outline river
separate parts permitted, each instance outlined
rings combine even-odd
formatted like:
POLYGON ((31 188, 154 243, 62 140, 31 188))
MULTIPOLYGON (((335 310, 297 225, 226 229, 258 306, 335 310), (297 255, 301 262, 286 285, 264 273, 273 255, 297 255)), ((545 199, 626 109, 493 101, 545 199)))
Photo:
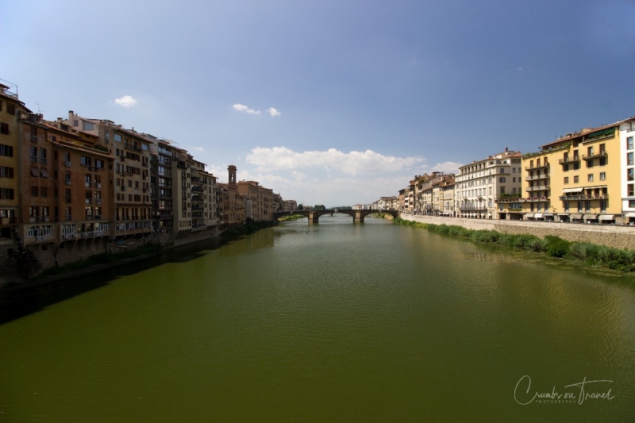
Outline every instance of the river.
POLYGON ((0 325, 0 422, 496 422, 614 422, 635 420, 635 291, 632 277, 598 273, 566 262, 525 253, 509 253, 368 217, 364 225, 355 225, 349 216, 320 217, 320 224, 309 226, 306 219, 288 222, 214 249, 166 254, 154 262, 126 265, 83 280, 99 286, 0 325), (586 380, 582 399, 580 383, 586 380), (537 398, 549 392, 552 399, 537 398))

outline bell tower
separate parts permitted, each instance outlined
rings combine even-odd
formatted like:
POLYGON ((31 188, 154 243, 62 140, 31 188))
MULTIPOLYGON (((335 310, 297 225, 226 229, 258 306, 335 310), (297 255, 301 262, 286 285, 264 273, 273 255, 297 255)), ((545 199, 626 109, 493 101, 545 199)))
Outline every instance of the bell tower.
POLYGON ((236 186, 236 175, 237 167, 233 165, 229 165, 228 168, 228 185, 231 186, 236 186))

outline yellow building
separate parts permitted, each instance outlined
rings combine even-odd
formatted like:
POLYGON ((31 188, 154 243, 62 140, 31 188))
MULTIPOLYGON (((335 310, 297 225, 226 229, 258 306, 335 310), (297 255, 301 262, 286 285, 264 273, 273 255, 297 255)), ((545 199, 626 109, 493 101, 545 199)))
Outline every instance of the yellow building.
POLYGON ((620 146, 619 127, 622 121, 612 124, 568 134, 541 147, 540 151, 524 155, 523 160, 524 175, 522 189, 524 197, 518 201, 522 204, 522 212, 524 220, 550 220, 583 223, 621 223, 620 178, 620 146))

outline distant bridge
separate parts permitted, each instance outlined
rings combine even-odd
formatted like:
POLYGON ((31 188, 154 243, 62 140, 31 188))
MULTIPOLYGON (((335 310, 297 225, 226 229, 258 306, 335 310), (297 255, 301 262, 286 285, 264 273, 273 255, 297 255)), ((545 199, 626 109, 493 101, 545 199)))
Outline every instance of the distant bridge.
POLYGON ((280 217, 291 215, 302 215, 308 218, 308 224, 319 224, 319 217, 325 215, 332 215, 335 213, 347 214, 353 218, 353 223, 363 223, 366 216, 373 214, 381 213, 390 214, 395 218, 399 216, 399 212, 395 210, 375 210, 373 209, 357 210, 326 209, 327 210, 302 210, 278 212, 274 214, 274 220, 277 222, 280 217))

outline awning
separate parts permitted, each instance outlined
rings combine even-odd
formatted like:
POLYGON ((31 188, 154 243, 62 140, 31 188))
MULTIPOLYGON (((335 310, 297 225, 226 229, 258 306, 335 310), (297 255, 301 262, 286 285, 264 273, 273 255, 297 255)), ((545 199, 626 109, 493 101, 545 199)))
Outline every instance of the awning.
POLYGON ((39 176, 39 173, 37 168, 33 167, 31 170, 31 175, 37 177, 39 176))
POLYGON ((614 215, 600 215, 599 220, 602 221, 609 221, 614 220, 614 215))
POLYGON ((574 213, 570 215, 570 217, 573 221, 573 219, 578 219, 576 220, 582 219, 582 214, 578 213, 574 213))
POLYGON ((630 213, 626 213, 625 216, 626 217, 635 217, 635 212, 628 212, 630 213))
POLYGON ((48 173, 46 169, 42 169, 40 172, 42 177, 47 178, 48 178, 48 173))
POLYGON ((534 218, 541 218, 543 217, 543 213, 535 213, 534 216, 534 218))
POLYGON ((567 213, 559 213, 556 215, 561 216, 569 216, 569 214, 567 213))
POLYGON ((544 212, 543 217, 552 217, 555 216, 551 213, 545 213, 544 212))
POLYGON ((584 217, 585 220, 593 220, 597 219, 597 215, 595 214, 585 214, 584 217))
POLYGON ((584 188, 565 188, 567 189, 563 189, 563 193, 578 193, 582 192, 584 188))
POLYGON ((530 218, 534 217, 534 213, 527 213, 523 216, 526 218, 530 218))

